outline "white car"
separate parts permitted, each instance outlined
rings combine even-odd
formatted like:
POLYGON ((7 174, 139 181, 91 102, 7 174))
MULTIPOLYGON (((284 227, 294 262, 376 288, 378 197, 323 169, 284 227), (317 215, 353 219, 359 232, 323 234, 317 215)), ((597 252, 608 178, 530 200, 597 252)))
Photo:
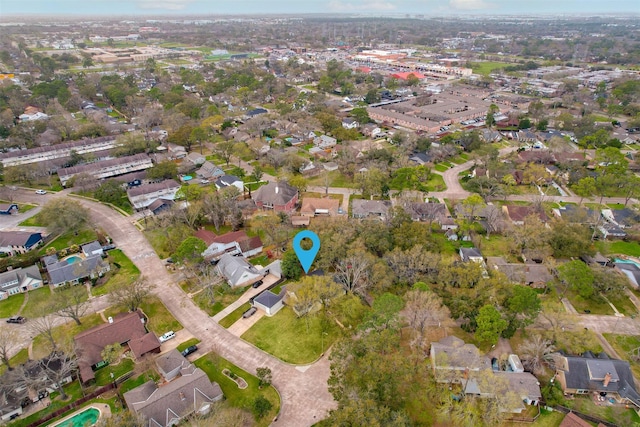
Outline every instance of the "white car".
POLYGON ((43 190, 36 190, 36 194, 42 195, 47 194, 47 191, 43 190))
POLYGON ((159 337, 159 341, 162 343, 163 343, 173 338, 175 338, 176 335, 174 331, 170 331, 166 333, 159 337))

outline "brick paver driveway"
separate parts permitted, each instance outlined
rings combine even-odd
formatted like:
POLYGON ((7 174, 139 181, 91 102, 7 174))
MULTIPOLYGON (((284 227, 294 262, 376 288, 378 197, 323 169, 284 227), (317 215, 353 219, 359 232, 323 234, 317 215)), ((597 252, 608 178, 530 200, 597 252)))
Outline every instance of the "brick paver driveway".
POLYGON ((133 225, 130 218, 124 217, 104 205, 84 200, 79 201, 90 210, 92 219, 95 225, 102 228, 134 263, 148 280, 156 285, 154 291, 179 322, 195 336, 200 339, 199 352, 214 350, 222 356, 250 373, 255 373, 257 367, 269 367, 273 374, 273 384, 281 395, 281 413, 274 425, 298 427, 311 425, 327 416, 327 411, 337 406, 327 388, 327 380, 329 376, 329 363, 326 356, 303 372, 295 367, 279 360, 235 336, 217 324, 195 305, 174 282, 172 277, 141 232, 133 225))

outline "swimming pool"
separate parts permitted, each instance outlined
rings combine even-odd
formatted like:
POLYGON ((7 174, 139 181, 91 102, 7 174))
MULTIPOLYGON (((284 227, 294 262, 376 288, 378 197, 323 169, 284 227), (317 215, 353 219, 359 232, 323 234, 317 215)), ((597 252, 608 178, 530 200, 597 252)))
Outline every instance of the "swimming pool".
POLYGON ((82 411, 63 421, 56 424, 51 425, 50 427, 81 427, 92 426, 96 423, 100 416, 100 411, 93 407, 87 409, 82 411))
POLYGON ((72 264, 78 262, 82 260, 82 257, 81 257, 77 255, 73 255, 68 257, 64 260, 66 260, 68 264, 72 264))
POLYGON ((184 181, 188 181, 193 179, 193 177, 188 175, 184 176, 181 179, 184 181))
POLYGON ((627 259, 614 258, 614 263, 627 264, 633 264, 640 268, 640 264, 639 264, 635 261, 627 259))

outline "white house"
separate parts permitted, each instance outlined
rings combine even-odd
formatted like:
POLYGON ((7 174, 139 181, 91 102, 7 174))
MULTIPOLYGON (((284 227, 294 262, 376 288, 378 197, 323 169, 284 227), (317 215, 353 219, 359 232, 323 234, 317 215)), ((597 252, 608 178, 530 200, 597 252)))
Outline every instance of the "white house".
POLYGON ((233 186, 237 188, 242 193, 244 189, 244 184, 242 180, 236 176, 230 175, 225 174, 216 180, 215 184, 218 190, 226 187, 233 186))
POLYGON ((235 256, 227 253, 222 255, 216 266, 216 268, 220 275, 224 277, 231 287, 238 287, 250 283, 259 279, 264 275, 251 264, 242 256, 235 256))

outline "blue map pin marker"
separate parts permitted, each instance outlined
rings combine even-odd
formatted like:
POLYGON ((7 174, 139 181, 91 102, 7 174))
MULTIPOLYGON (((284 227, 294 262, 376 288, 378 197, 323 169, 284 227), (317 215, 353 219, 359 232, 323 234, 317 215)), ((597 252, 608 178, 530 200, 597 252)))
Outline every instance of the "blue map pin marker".
POLYGON ((315 259, 320 249, 320 240, 317 234, 308 230, 303 230, 296 234, 293 240, 293 248, 306 274, 309 270, 315 259), (310 249, 306 250, 302 248, 301 243, 304 238, 309 238, 312 242, 312 246, 310 249))

